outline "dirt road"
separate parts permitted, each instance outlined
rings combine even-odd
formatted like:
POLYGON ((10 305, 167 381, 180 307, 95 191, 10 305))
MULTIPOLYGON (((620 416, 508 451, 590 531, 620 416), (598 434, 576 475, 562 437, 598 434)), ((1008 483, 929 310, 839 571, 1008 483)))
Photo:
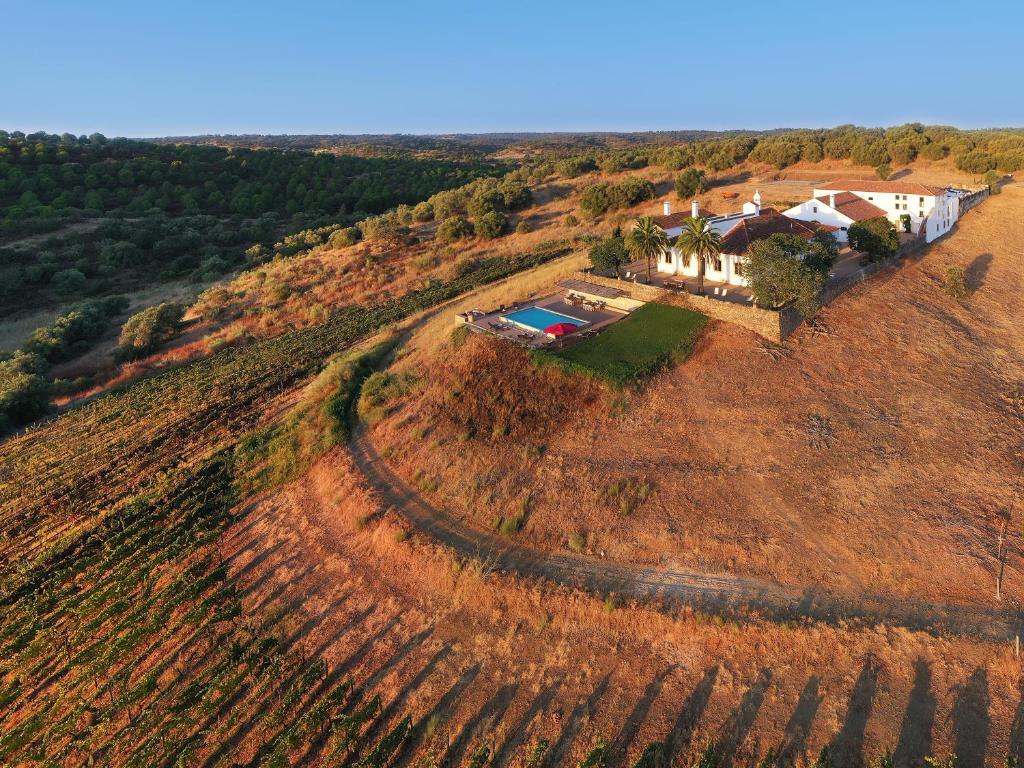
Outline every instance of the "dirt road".
POLYGON ((1023 617, 1019 612, 994 610, 982 607, 922 602, 893 602, 869 594, 853 595, 819 594, 813 585, 800 593, 777 583, 729 574, 645 567, 570 554, 548 554, 515 544, 503 536, 468 526, 434 506, 388 467, 377 451, 364 424, 357 425, 350 447, 355 463, 386 507, 391 506, 419 531, 466 557, 479 558, 491 569, 592 592, 641 599, 659 598, 667 601, 684 603, 701 611, 740 620, 751 615, 775 621, 808 619, 816 621, 894 625, 939 634, 976 637, 996 641, 1008 641, 1021 631, 1023 617))

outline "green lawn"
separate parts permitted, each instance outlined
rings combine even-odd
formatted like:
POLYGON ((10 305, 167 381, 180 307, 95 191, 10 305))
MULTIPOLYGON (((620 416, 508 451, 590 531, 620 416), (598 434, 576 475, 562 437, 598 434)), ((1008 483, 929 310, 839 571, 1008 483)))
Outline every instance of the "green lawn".
POLYGON ((594 337, 575 344, 554 355, 575 368, 581 368, 598 375, 616 386, 621 386, 635 379, 649 375, 672 362, 686 360, 707 319, 703 314, 659 303, 648 303, 594 337))

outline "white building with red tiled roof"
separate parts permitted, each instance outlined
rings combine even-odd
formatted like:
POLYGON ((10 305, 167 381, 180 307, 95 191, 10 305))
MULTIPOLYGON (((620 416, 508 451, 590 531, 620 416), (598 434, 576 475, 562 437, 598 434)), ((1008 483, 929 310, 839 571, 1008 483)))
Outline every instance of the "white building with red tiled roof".
POLYGON ((847 242, 847 230, 853 223, 879 217, 886 217, 888 212, 873 203, 851 192, 845 191, 818 196, 782 212, 784 216, 806 222, 817 222, 836 227, 835 237, 841 242, 847 242))
MULTIPOLYGON (((862 215, 870 210, 852 201, 850 195, 870 204, 880 211, 875 216, 884 216, 901 229, 902 216, 909 217, 911 232, 915 234, 923 233, 928 243, 950 231, 959 216, 959 193, 949 188, 940 188, 909 181, 890 181, 841 179, 825 183, 814 189, 814 198, 784 213, 805 220, 817 218, 815 208, 833 208, 827 201, 834 200, 841 209, 840 197, 847 206, 846 217, 852 220, 839 226, 847 227, 854 221, 859 221, 873 216, 858 218, 850 213, 862 215)), ((831 224, 836 222, 818 218, 831 224)))
MULTIPOLYGON (((820 227, 835 234, 837 227, 817 222, 806 223, 786 216, 772 208, 760 209, 760 194, 756 193, 753 202, 744 204, 743 212, 729 216, 705 216, 706 220, 722 237, 720 254, 705 265, 705 278, 710 281, 742 286, 748 285, 744 272, 747 250, 751 242, 779 233, 794 234, 808 241, 820 227)), ((699 268, 697 261, 691 254, 683 254, 675 244, 687 215, 678 221, 665 222, 675 224, 672 231, 666 230, 670 238, 671 246, 658 261, 658 272, 696 278, 699 268)), ((693 207, 689 215, 696 216, 701 215, 699 207, 693 207)), ((665 217, 655 217, 656 222, 665 221, 665 217)))

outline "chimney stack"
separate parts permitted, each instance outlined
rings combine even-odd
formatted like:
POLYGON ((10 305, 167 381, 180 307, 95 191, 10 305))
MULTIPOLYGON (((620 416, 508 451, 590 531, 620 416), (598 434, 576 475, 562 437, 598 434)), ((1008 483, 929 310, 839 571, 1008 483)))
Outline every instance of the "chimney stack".
POLYGON ((663 213, 666 217, 672 213, 672 206, 671 202, 667 200, 663 202, 663 213))
POLYGON ((697 199, 694 199, 691 204, 691 216, 694 218, 698 218, 700 215, 700 205, 697 199))
POLYGON ((759 190, 755 190, 755 193, 753 197, 753 202, 755 206, 755 211, 759 216, 761 207, 762 199, 759 190))
POLYGON ((829 197, 829 207, 835 209, 835 194, 830 192, 829 197))

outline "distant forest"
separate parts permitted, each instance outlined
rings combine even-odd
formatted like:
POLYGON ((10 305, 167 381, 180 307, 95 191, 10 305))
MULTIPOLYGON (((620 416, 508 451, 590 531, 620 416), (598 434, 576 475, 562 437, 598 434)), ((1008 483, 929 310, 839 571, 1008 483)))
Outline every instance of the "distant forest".
POLYGON ((504 133, 432 135, 343 135, 325 134, 303 135, 211 135, 151 139, 160 143, 184 142, 231 147, 294 149, 329 149, 348 154, 389 153, 426 154, 453 157, 480 157, 496 153, 517 152, 532 160, 587 155, 598 168, 602 153, 631 151, 646 164, 660 165, 658 158, 671 153, 715 170, 724 170, 743 161, 766 162, 781 168, 803 160, 815 163, 823 159, 852 159, 855 163, 876 167, 884 163, 908 164, 919 156, 934 160, 953 154, 959 167, 975 174, 993 170, 1013 172, 1024 166, 1024 129, 961 130, 951 126, 930 126, 914 123, 890 128, 866 128, 849 125, 828 129, 796 129, 705 131, 692 130, 648 132, 504 133))
POLYGON ((348 224, 404 203, 416 203, 438 192, 460 186, 479 177, 502 174, 507 168, 496 162, 400 157, 363 157, 323 153, 214 147, 189 144, 167 145, 124 139, 0 131, 0 315, 21 305, 38 307, 64 299, 98 295, 176 277, 213 278, 242 262, 245 248, 256 243, 272 244, 279 236, 328 223, 348 224), (27 243, 18 240, 32 234, 49 233, 27 243))

